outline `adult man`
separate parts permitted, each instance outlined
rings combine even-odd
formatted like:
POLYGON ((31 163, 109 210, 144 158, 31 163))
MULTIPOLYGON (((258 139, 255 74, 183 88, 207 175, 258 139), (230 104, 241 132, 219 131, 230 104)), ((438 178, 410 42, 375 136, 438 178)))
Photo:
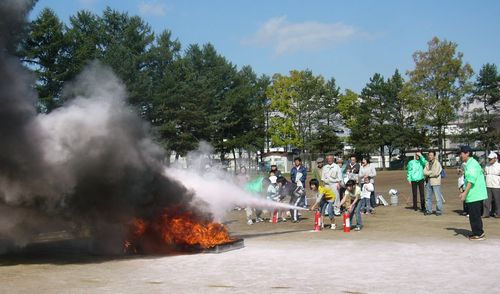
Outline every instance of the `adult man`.
POLYGON ((291 175, 291 179, 292 183, 293 183, 300 187, 305 188, 305 183, 307 175, 307 171, 305 167, 302 165, 302 161, 300 157, 296 157, 294 160, 294 166, 292 167, 290 175, 291 175))
POLYGON ((347 162, 344 162, 342 158, 343 157, 339 157, 337 158, 336 159, 336 163, 339 167, 341 172, 340 176, 341 180, 339 183, 340 184, 339 193, 338 197, 340 197, 340 201, 342 200, 345 190, 345 184, 349 179, 346 174, 347 166, 347 162))
POLYGON ((358 180, 358 176, 360 169, 360 165, 361 164, 357 163, 357 159, 355 155, 352 155, 348 164, 346 168, 346 174, 348 178, 356 181, 358 180))
POLYGON ((441 175, 442 167, 438 160, 436 160, 436 155, 435 151, 430 150, 428 154, 428 158, 429 160, 426 164, 423 172, 426 179, 426 205, 425 203, 426 210, 425 215, 431 215, 433 211, 432 210, 432 196, 434 195, 436 199, 436 215, 438 216, 442 215, 443 211, 443 205, 441 191, 441 175))
POLYGON ((488 196, 488 199, 484 201, 483 210, 483 217, 489 217, 490 214, 495 216, 496 218, 500 218, 500 164, 498 161, 498 154, 492 151, 488 156, 489 163, 485 168, 486 184, 488 196), (496 207, 492 207, 492 203, 493 199, 496 207))
POLYGON ((316 167, 313 171, 312 175, 312 179, 316 179, 320 181, 322 177, 322 170, 324 162, 324 159, 322 158, 317 158, 316 161, 317 166, 316 167))
MULTIPOLYGON (((340 167, 334 162, 334 158, 331 154, 326 157, 327 163, 322 169, 322 180, 328 188, 329 187, 333 192, 334 190, 335 195, 339 195, 340 186, 341 178, 341 172, 340 167)), ((340 197, 336 197, 334 204, 334 214, 338 216, 340 213, 340 197)))
POLYGON ((460 199, 467 204, 469 215, 469 219, 472 231, 472 235, 469 236, 469 240, 485 240, 485 235, 483 229, 483 225, 481 215, 481 211, 483 207, 483 202, 487 197, 486 185, 484 176, 480 164, 471 156, 473 155, 472 150, 469 146, 462 146, 459 151, 460 157, 463 162, 465 162, 464 171, 466 185, 464 192, 460 193, 460 199))
POLYGON ((354 214, 356 214, 356 225, 355 230, 358 231, 362 229, 363 227, 360 209, 360 204, 359 206, 360 200, 361 190, 354 180, 350 180, 346 182, 346 190, 343 198, 339 205, 341 206, 343 205, 350 214, 350 221, 351 225, 354 214))
POLYGON ((424 186, 424 178, 423 169, 426 165, 426 161, 420 152, 416 152, 414 160, 409 161, 407 168, 407 179, 412 188, 413 202, 413 209, 418 212, 417 199, 417 186, 420 193, 421 211, 425 213, 424 186))

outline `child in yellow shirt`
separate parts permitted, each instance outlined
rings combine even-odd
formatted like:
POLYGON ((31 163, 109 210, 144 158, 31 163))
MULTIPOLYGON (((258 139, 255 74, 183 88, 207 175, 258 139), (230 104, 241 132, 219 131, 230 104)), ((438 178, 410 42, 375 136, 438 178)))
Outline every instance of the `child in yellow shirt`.
POLYGON ((310 189, 314 192, 316 192, 316 200, 315 204, 311 208, 311 210, 315 210, 318 206, 321 213, 321 220, 322 228, 324 225, 324 215, 327 210, 331 225, 330 228, 335 231, 337 225, 335 224, 333 208, 333 204, 336 198, 336 194, 331 189, 320 184, 317 179, 311 179, 309 182, 310 189))

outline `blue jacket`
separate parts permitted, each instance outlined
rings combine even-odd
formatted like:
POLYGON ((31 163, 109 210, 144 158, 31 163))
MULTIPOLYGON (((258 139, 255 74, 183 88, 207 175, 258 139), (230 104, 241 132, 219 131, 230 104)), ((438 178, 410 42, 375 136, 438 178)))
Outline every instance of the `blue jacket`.
POLYGON ((303 188, 306 188, 306 183, 307 172, 306 168, 302 165, 301 164, 299 168, 298 171, 296 166, 294 166, 291 170, 291 175, 290 173, 292 183, 296 183, 296 180, 295 180, 297 173, 298 172, 302 173, 302 177, 300 179, 301 183, 302 181, 303 188))

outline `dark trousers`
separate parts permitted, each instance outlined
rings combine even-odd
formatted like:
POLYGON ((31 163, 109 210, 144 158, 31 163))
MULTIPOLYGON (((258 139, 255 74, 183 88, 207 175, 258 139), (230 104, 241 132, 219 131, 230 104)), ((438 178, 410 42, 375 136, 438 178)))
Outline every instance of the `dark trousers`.
POLYGON ((424 181, 423 179, 419 181, 412 181, 411 183, 412 187, 413 203, 413 208, 414 210, 418 210, 417 199, 417 185, 420 193, 420 197, 421 209, 423 211, 425 211, 425 202, 424 185, 424 181))
POLYGON ((472 234, 476 236, 480 236, 484 233, 483 228, 482 218, 483 200, 479 200, 481 201, 470 202, 466 204, 468 208, 470 225, 471 225, 472 234))
POLYGON ((484 217, 492 215, 492 216, 496 215, 497 217, 499 213, 500 203, 500 188, 487 188, 488 198, 489 199, 484 200, 483 205, 483 215, 484 217))

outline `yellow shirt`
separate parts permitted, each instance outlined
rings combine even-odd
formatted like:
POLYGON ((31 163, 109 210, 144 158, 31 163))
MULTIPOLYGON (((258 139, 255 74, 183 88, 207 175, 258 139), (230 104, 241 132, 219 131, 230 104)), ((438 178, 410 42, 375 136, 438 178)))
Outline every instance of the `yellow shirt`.
POLYGON ((330 188, 324 186, 320 186, 319 185, 318 190, 319 197, 324 196, 325 200, 330 201, 332 201, 336 199, 336 195, 335 194, 330 188))

